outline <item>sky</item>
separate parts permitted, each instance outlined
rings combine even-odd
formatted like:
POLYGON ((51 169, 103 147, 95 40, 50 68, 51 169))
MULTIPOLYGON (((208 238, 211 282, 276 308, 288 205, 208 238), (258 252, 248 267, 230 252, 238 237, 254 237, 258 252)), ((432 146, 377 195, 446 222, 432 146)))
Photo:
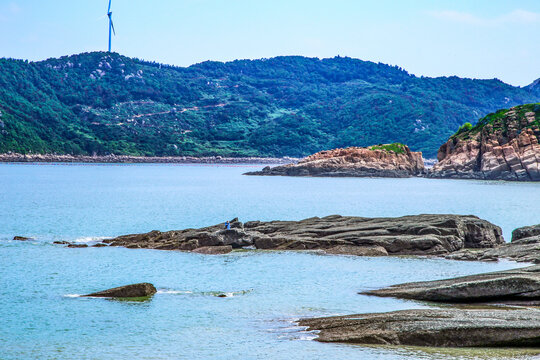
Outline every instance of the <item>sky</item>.
MULTIPOLYGON (((540 0, 376 0, 372 1, 354 0, 111 0, 116 35, 113 39, 113 50, 124 55, 163 63, 185 66, 207 60, 227 61, 237 59, 255 59, 286 55, 299 55, 322 58, 340 55, 399 66, 418 76, 456 76, 483 79, 497 78, 512 85, 525 86, 540 77, 540 0)), ((90 51, 106 50, 108 39, 107 0, 0 0, 0 57, 37 60, 90 51)))

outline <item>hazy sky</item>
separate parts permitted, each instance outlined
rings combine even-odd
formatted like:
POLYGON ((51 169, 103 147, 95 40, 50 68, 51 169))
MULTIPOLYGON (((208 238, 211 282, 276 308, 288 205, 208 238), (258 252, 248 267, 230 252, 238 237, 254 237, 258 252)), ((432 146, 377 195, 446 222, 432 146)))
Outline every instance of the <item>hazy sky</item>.
MULTIPOLYGON (((280 55, 303 55, 313 57, 347 56, 400 66, 417 75, 433 76, 450 75, 478 78, 497 78, 515 85, 526 85, 540 77, 540 0, 410 0, 376 0, 372 1, 352 0, 113 0, 112 9, 117 35, 113 40, 113 50, 125 55, 183 66, 207 60, 227 60, 268 57, 280 55)), ((106 15, 108 0, 0 0, 0 56, 36 60, 88 51, 106 50, 108 26, 106 15)))

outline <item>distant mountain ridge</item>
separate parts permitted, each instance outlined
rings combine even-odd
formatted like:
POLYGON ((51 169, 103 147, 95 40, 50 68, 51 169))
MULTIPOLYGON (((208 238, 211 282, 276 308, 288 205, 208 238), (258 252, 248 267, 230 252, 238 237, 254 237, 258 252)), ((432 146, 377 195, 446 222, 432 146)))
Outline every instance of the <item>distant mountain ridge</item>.
POLYGON ((168 156, 303 156, 327 149, 395 142, 405 143, 414 151, 423 151, 425 156, 434 157, 440 145, 465 122, 472 122, 495 110, 520 104, 540 101, 540 86, 537 81, 526 87, 515 87, 496 80, 476 80, 453 77, 428 78, 411 75, 401 68, 343 57, 324 59, 288 56, 256 60, 238 60, 224 63, 209 61, 183 68, 154 63, 126 57, 115 53, 93 52, 36 62, 0 58, 0 152, 76 154, 168 156))

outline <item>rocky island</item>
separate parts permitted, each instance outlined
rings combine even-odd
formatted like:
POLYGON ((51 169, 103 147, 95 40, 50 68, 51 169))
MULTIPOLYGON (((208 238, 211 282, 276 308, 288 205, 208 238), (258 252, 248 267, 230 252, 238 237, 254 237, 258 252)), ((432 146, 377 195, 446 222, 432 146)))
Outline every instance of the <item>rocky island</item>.
POLYGON ((487 115, 474 126, 466 124, 444 144, 440 148, 437 155, 438 161, 429 173, 427 177, 440 178, 483 179, 496 180, 529 181, 540 181, 540 103, 518 106, 487 115))
POLYGON ((244 175, 271 175, 294 176, 337 177, 383 177, 400 178, 420 175, 425 171, 421 152, 413 152, 405 145, 397 143, 370 146, 366 148, 358 147, 353 147, 323 151, 314 154, 302 159, 298 163, 272 167, 267 166, 261 171, 249 172, 244 175))

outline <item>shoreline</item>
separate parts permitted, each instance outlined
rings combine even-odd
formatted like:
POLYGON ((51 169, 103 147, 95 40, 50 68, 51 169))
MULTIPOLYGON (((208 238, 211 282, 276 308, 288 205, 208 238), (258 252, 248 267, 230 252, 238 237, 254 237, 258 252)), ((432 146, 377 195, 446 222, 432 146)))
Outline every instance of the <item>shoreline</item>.
POLYGON ((257 157, 228 157, 214 156, 206 157, 184 156, 165 156, 161 157, 157 156, 147 157, 141 156, 119 155, 105 155, 99 156, 77 155, 36 154, 25 155, 25 154, 12 153, 10 154, 0 154, 0 163, 123 163, 130 164, 146 163, 165 164, 169 163, 178 164, 289 164, 297 161, 298 159, 290 157, 275 158, 257 157))

